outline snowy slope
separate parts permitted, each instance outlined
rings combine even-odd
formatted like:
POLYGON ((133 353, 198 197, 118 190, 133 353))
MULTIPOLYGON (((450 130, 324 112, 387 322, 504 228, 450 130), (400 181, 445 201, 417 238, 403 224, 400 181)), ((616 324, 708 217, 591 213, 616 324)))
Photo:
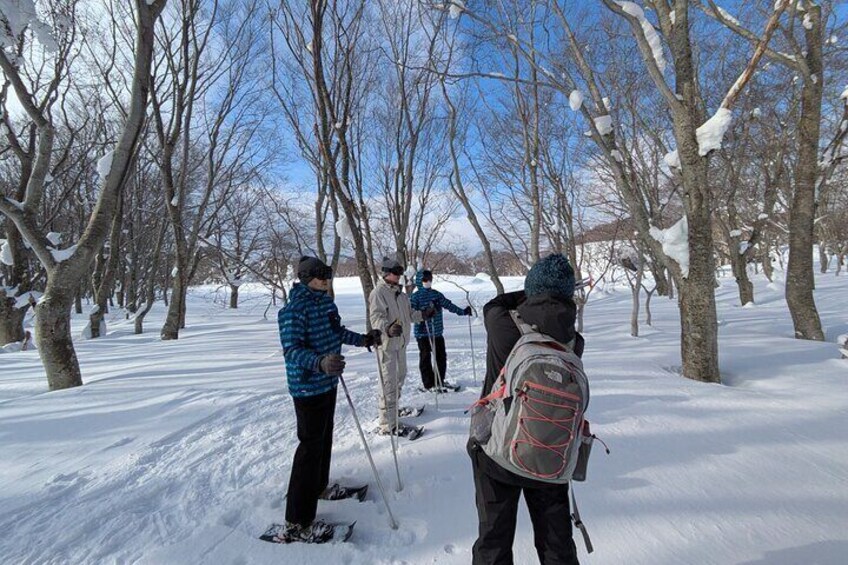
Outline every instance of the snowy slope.
MULTIPOLYGON (((426 434, 414 443, 402 442, 399 453, 404 490, 397 494, 389 440, 367 434, 401 528, 392 532, 343 395, 338 402, 332 478, 347 482, 372 482, 367 502, 320 503, 319 516, 333 520, 358 520, 352 543, 317 547, 271 545, 255 539, 268 523, 283 519, 285 488, 294 447, 294 414, 286 390, 274 314, 263 320, 266 302, 261 291, 245 285, 242 309, 226 311, 209 287, 192 290, 187 328, 176 343, 157 340, 163 310, 150 314, 145 335, 133 336, 131 322, 111 321, 107 338, 77 344, 87 386, 48 394, 35 351, 0 354, 0 554, 4 563, 308 563, 468 563, 476 531, 473 486, 464 446, 468 423, 463 411, 476 397, 467 319, 445 314, 450 378, 468 387, 463 393, 441 397, 437 410, 431 397, 415 392, 417 351, 412 350, 404 403, 427 402, 426 434)), ((677 376, 679 327, 673 302, 654 299, 654 328, 643 327, 640 339, 629 337, 629 291, 594 292, 586 314, 586 366, 593 383, 590 417, 596 431, 612 448, 610 457, 595 449, 588 483, 577 486, 577 497, 597 550, 588 557, 578 539, 582 562, 601 564, 842 564, 848 549, 848 360, 840 360, 834 339, 848 332, 848 314, 844 302, 848 279, 821 275, 816 296, 830 343, 794 341, 780 286, 757 279, 757 305, 740 309, 730 277, 718 291, 721 364, 726 386, 695 383, 677 376)), ((376 372, 373 355, 350 347, 347 379, 360 417, 371 429, 376 415, 376 372)), ((355 280, 337 283, 342 318, 351 329, 364 330, 364 306, 355 280)), ((537 563, 528 516, 522 509, 515 545, 516 563, 537 563)), ((485 280, 462 278, 477 306, 495 292, 485 280)), ((473 325, 478 383, 483 371, 485 336, 479 319, 473 325)), ((435 286, 463 305, 465 294, 443 282, 435 286)))

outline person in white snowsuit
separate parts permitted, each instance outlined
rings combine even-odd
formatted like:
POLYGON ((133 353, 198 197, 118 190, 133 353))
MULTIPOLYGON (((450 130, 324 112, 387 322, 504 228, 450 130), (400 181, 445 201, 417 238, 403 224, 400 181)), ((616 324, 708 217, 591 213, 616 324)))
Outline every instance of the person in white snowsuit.
POLYGON ((383 336, 382 344, 377 350, 383 382, 379 389, 378 405, 379 411, 379 431, 385 434, 402 432, 403 428, 396 430, 395 425, 401 391, 407 372, 407 347, 411 340, 411 325, 432 317, 436 313, 433 307, 418 312, 412 309, 407 295, 400 284, 400 278, 403 274, 403 268, 396 260, 384 258, 382 265, 382 278, 369 295, 370 321, 373 328, 381 331, 383 336))

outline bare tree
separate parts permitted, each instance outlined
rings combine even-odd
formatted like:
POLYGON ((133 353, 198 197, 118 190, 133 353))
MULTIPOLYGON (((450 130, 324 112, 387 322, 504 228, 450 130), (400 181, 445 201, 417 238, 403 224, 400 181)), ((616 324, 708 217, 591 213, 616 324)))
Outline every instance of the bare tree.
MULTIPOLYGON (((820 183, 819 158, 825 61, 823 52, 828 36, 825 32, 829 15, 833 12, 809 0, 782 2, 788 9, 788 19, 778 24, 789 53, 778 48, 766 49, 765 54, 772 61, 789 69, 800 77, 802 82, 801 100, 797 126, 797 156, 795 160, 794 181, 789 230, 789 257, 786 280, 786 298, 793 321, 796 338, 804 339, 823 340, 824 336, 813 293, 815 287, 813 265, 814 222, 816 214, 816 191, 820 183)), ((719 21, 736 34, 754 43, 760 43, 760 37, 716 5, 712 0, 707 0, 704 12, 719 21)))
MULTIPOLYGON (((362 0, 354 2, 339 2, 335 0, 311 0, 305 9, 283 1, 272 16, 273 25, 272 36, 279 34, 302 80, 308 84, 313 119, 301 131, 311 128, 314 133, 315 154, 319 164, 319 179, 325 180, 342 211, 354 252, 359 277, 366 298, 373 288, 375 274, 371 256, 369 214, 364 191, 362 149, 366 97, 374 62, 374 52, 368 45, 369 35, 366 23, 366 3, 362 0)), ((293 103, 290 97, 278 97, 284 107, 293 103)), ((290 107, 286 112, 290 123, 297 112, 290 107)), ((310 138, 301 133, 303 140, 310 138)))
POLYGON ((264 158, 259 140, 265 118, 257 109, 261 91, 258 81, 251 75, 262 47, 256 23, 256 2, 245 5, 239 2, 180 0, 160 27, 162 39, 162 58, 151 81, 153 117, 161 153, 159 162, 164 188, 165 203, 174 238, 175 248, 171 300, 161 335, 163 340, 177 339, 181 328, 185 326, 186 294, 199 262, 199 241, 210 232, 211 224, 233 190, 255 177, 257 167, 253 162, 264 158))
POLYGON ((102 163, 103 178, 96 206, 80 239, 70 249, 58 251, 35 220, 43 198, 46 178, 51 160, 55 130, 50 108, 55 100, 55 92, 68 70, 66 64, 74 42, 76 30, 73 21, 73 4, 69 6, 70 14, 62 14, 70 24, 56 28, 61 34, 51 67, 52 76, 47 97, 39 100, 39 94, 28 89, 22 77, 21 68, 27 61, 10 59, 4 50, 0 50, 0 68, 12 84, 16 95, 37 130, 38 147, 23 201, 8 199, 0 200, 0 212, 10 218, 31 247, 47 272, 47 282, 44 295, 36 310, 36 339, 51 391, 81 385, 82 379, 70 332, 70 311, 74 294, 93 259, 108 235, 117 207, 118 197, 129 173, 144 121, 153 48, 155 22, 165 4, 165 0, 134 0, 134 10, 137 26, 135 43, 134 72, 124 127, 114 149, 102 163))

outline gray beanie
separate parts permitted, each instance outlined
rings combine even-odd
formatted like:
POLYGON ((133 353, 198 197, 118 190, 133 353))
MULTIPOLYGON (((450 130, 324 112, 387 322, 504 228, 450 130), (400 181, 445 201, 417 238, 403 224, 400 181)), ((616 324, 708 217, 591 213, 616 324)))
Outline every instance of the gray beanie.
POLYGON ((524 285, 525 293, 528 297, 539 294, 546 293, 571 299, 574 293, 575 283, 574 271, 567 258, 561 254, 553 254, 540 260, 531 268, 526 277, 524 285))

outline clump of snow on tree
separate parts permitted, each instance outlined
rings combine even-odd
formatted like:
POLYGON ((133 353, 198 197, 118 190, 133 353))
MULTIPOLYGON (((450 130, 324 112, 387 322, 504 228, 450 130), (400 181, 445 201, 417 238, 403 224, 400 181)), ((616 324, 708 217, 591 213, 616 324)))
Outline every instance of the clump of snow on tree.
POLYGON ((73 245, 65 249, 57 249, 52 247, 48 247, 50 252, 56 262, 59 263, 66 260, 72 256, 76 249, 78 245, 73 245))
POLYGON ((621 7, 624 12, 638 20, 641 26, 646 39, 651 49, 653 56, 660 71, 664 71, 666 67, 666 63, 659 34, 656 31, 653 26, 647 19, 642 8, 634 2, 624 1, 618 1, 617 4, 621 7))
POLYGON ((53 246, 57 246, 61 244, 62 238, 62 234, 59 232, 50 232, 45 236, 48 240, 53 246))
POLYGON ((716 6, 717 13, 722 18, 726 20, 735 25, 739 26, 741 25, 739 21, 729 13, 725 10, 719 6, 716 6))
POLYGON ((113 151, 109 151, 98 160, 96 166, 99 177, 103 180, 105 180, 109 173, 111 169, 112 162, 114 153, 113 151))
POLYGON ((803 21, 803 27, 807 30, 812 30, 813 28, 813 21, 811 15, 808 13, 804 16, 803 21))
POLYGON ((657 241, 662 244, 663 252, 680 266, 682 277, 687 278, 689 273, 688 221, 685 214, 677 223, 666 229, 662 229, 652 226, 650 229, 650 235, 657 241))
POLYGON ((705 156, 712 151, 721 148, 724 135, 731 124, 732 120, 732 114, 729 109, 722 107, 717 110, 715 114, 696 130, 696 135, 699 146, 699 155, 705 156))
POLYGON ((449 0, 449 17, 452 19, 457 19, 462 13, 465 9, 465 5, 463 0, 449 0))
POLYGON ((616 161, 621 162, 623 161, 623 157, 620 151, 616 149, 615 149, 610 152, 612 156, 616 161))
POLYGON ((571 110, 576 112, 579 111, 582 106, 584 99, 584 95, 580 91, 575 89, 570 93, 569 98, 569 103, 571 110))
POLYGON ((613 130, 612 123, 612 119, 610 115, 602 115, 594 119, 595 126, 599 132, 602 136, 610 134, 613 130))
POLYGON ((15 46, 16 38, 27 28, 31 29, 45 50, 52 53, 58 49, 51 27, 39 19, 34 0, 0 0, 0 25, 0 48, 7 46, 15 46))
POLYGON ((344 218, 337 221, 335 225, 335 230, 338 237, 344 241, 352 241, 353 237, 352 232, 348 223, 344 218))
POLYGON ((1 244, 0 245, 0 263, 10 266, 14 266, 14 259, 11 247, 7 240, 0 240, 1 244))
POLYGON ((681 168, 678 150, 674 150, 665 154, 663 158, 664 161, 669 168, 681 168))

